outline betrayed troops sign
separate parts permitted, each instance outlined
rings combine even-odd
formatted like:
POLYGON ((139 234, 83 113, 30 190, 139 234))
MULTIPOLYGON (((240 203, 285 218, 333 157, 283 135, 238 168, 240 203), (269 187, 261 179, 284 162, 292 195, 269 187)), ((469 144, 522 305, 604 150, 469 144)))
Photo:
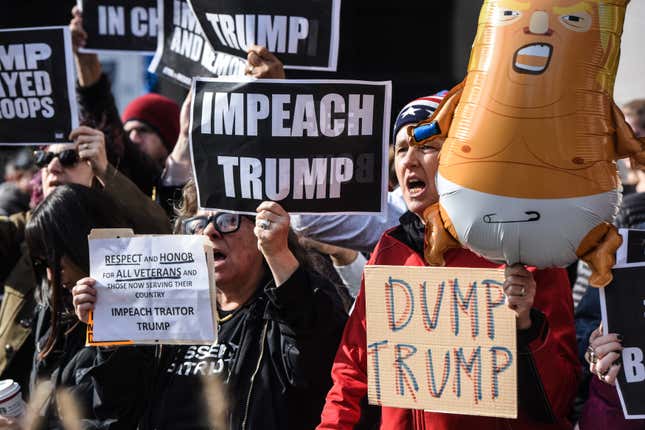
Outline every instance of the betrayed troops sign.
POLYGON ((83 14, 83 26, 88 35, 87 44, 80 52, 117 52, 139 54, 153 54, 157 44, 158 19, 157 0, 138 0, 134 3, 130 0, 77 0, 83 14))
POLYGON ((390 116, 391 83, 387 82, 316 80, 268 80, 246 81, 222 78, 218 79, 195 79, 192 90, 194 96, 191 117, 191 149, 200 207, 254 214, 257 206, 264 200, 277 201, 290 213, 330 213, 375 214, 384 212, 387 186, 387 169, 388 123, 390 116))
POLYGON ((148 70, 187 88, 191 86, 191 79, 195 76, 244 76, 246 61, 240 58, 225 54, 214 52, 198 25, 195 17, 186 0, 158 0, 158 7, 159 19, 162 24, 159 29, 155 55, 148 70))
POLYGON ((0 30, 0 145, 39 145, 68 142, 68 134, 79 125, 75 94, 70 31, 65 27, 43 27, 39 28, 9 29, 0 30))
POLYGON ((246 58, 246 54, 250 45, 255 44, 264 46, 281 60, 286 68, 310 70, 336 71, 338 53, 339 35, 340 0, 274 0, 270 2, 263 0, 189 0, 195 14, 207 38, 215 50, 246 58))
POLYGON ((630 419, 645 419, 645 339, 643 335, 645 328, 645 286, 643 282, 645 275, 645 230, 636 230, 620 229, 623 242, 616 255, 616 264, 612 270, 613 280, 607 287, 600 289, 601 305, 604 333, 618 333, 623 337, 622 366, 617 378, 616 383, 625 418, 630 419))

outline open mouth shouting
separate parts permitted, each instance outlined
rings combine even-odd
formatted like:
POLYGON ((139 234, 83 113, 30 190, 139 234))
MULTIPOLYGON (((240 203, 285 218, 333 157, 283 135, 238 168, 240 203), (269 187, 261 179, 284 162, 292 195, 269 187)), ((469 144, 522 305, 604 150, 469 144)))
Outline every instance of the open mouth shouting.
POLYGON ((226 255, 218 250, 213 249, 213 260, 216 267, 219 264, 217 263, 222 263, 225 259, 226 261, 226 255))
POLYGON ((423 194, 426 188, 426 183, 421 180, 417 178, 409 178, 406 182, 408 193, 410 197, 414 197, 419 196, 423 194))
POLYGON ((513 68, 517 73, 532 74, 537 75, 543 73, 548 68, 551 58, 553 50, 552 45, 544 43, 536 43, 523 46, 515 52, 513 60, 513 68))

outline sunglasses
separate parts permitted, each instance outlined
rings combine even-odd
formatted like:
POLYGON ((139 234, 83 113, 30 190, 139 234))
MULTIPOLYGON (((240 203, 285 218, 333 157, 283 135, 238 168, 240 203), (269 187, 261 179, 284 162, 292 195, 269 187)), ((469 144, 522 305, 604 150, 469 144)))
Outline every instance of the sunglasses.
POLYGON ((214 215, 204 216, 197 216, 186 219, 182 221, 182 229, 185 234, 201 234, 211 222, 215 228, 219 233, 224 234, 233 233, 239 229, 241 217, 239 214, 221 212, 214 215))
POLYGON ((44 150, 38 150, 34 151, 34 164, 40 168, 46 167, 54 158, 58 158, 60 162, 63 167, 71 167, 75 165, 80 159, 78 153, 75 149, 68 149, 62 151, 58 153, 49 152, 44 150))

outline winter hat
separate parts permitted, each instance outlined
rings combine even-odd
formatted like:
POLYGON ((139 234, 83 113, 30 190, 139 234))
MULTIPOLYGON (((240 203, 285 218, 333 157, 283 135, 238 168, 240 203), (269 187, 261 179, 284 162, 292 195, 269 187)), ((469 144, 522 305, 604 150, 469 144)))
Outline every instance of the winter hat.
POLYGON ((444 90, 432 95, 418 98, 408 103, 397 116, 394 127, 392 137, 392 143, 396 139, 396 135, 403 126, 413 123, 418 123, 432 116, 432 115, 448 91, 444 90))
POLYGON ((175 145, 179 134, 179 122, 180 110, 178 105, 171 99, 155 93, 149 93, 133 100, 125 109, 122 115, 122 121, 124 125, 127 121, 135 120, 140 121, 150 126, 160 137, 166 149, 171 152, 175 145))

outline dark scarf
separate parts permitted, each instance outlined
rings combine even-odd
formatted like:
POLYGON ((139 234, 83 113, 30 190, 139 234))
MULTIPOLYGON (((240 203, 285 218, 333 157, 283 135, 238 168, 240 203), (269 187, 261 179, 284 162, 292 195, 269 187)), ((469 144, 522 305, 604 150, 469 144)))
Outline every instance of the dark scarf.
POLYGON ((395 229, 391 234, 393 237, 409 246, 422 257, 424 253, 424 244, 425 226, 417 215, 409 211, 408 211, 399 218, 400 224, 399 228, 395 229))

